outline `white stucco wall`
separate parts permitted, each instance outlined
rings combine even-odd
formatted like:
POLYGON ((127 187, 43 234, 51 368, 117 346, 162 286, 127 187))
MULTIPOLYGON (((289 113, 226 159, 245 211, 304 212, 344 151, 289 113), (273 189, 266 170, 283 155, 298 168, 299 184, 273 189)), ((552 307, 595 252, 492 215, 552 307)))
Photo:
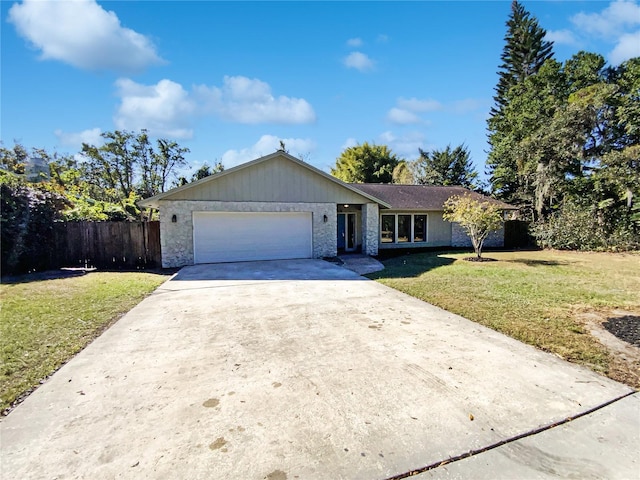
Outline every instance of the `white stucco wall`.
MULTIPOLYGON (((451 246, 456 247, 472 247, 472 243, 471 240, 462 227, 457 223, 452 223, 451 242, 451 246)), ((500 230, 490 233, 483 245, 485 247, 504 247, 504 224, 500 229, 500 230)))
POLYGON ((286 203, 264 202, 234 202, 177 200, 173 201, 162 200, 160 204, 160 236, 162 252, 162 263, 165 268, 176 267, 193 264, 193 220, 192 211, 203 211, 214 212, 218 211, 235 212, 312 212, 313 258, 331 257, 337 255, 336 235, 337 229, 337 212, 335 203, 286 203), (173 215, 176 215, 176 223, 171 221, 173 215), (327 222, 323 222, 326 214, 327 222))

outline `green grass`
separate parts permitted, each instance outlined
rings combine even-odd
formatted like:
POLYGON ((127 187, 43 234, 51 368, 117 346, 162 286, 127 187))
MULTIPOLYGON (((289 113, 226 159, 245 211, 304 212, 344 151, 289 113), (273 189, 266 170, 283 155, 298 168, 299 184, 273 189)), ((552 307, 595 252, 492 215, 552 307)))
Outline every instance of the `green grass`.
POLYGON ((0 375, 0 411, 10 406, 15 399, 39 384, 40 380, 48 376, 81 350, 105 329, 167 279, 167 275, 133 272, 92 272, 87 275, 0 285, 0 295, 2 310, 0 321, 1 370, 0 375))
POLYGON ((386 270, 368 276, 387 285, 544 350, 554 353, 567 360, 586 365, 599 372, 609 374, 611 358, 607 350, 586 331, 577 317, 579 313, 594 311, 602 312, 620 308, 636 313, 640 312, 640 255, 549 251, 532 251, 528 252, 486 252, 483 256, 497 260, 492 262, 470 262, 462 260, 470 253, 426 253, 405 255, 384 261, 386 270))

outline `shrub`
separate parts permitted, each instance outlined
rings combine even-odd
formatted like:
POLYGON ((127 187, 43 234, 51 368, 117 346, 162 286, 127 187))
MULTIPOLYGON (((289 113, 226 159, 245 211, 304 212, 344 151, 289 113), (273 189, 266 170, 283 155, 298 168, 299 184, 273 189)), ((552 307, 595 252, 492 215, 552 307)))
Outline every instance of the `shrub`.
POLYGON ((545 220, 539 221, 533 226, 533 233, 540 247, 567 250, 623 251, 640 249, 640 233, 637 226, 632 220, 631 216, 624 207, 606 205, 580 205, 572 201, 568 201, 557 211, 545 220))
POLYGON ((53 231, 53 223, 61 217, 61 212, 68 204, 64 197, 37 184, 26 184, 9 174, 5 174, 0 179, 0 226, 2 275, 20 273, 41 269, 47 263, 53 231))

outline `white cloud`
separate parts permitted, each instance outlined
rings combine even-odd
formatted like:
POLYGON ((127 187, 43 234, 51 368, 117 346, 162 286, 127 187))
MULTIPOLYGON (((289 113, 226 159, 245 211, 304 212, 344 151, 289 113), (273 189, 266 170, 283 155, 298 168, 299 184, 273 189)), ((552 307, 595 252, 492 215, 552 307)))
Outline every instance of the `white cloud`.
POLYGON ((616 65, 630 58, 640 55, 640 31, 638 27, 640 23, 640 5, 634 0, 615 0, 599 13, 588 13, 580 12, 569 19, 576 28, 576 34, 580 37, 588 38, 590 36, 594 36, 614 45, 613 49, 608 55, 608 59, 611 64, 616 65))
POLYGON ((193 134, 192 130, 188 128, 191 117, 196 113, 196 104, 187 92, 181 85, 165 78, 154 85, 143 85, 126 78, 117 80, 118 95, 121 99, 114 121, 117 128, 131 130, 147 129, 151 134, 161 136, 165 135, 174 138, 190 138, 193 134))
POLYGON ((62 146, 75 147, 80 148, 84 142, 91 145, 100 145, 104 142, 101 136, 101 128, 92 128, 94 129, 89 129, 79 132, 64 132, 58 128, 54 133, 62 146))
POLYGON ((154 44, 148 38, 128 28, 123 27, 114 12, 105 10, 93 0, 72 0, 58 1, 25 0, 15 4, 9 9, 8 20, 15 25, 17 32, 40 51, 42 59, 58 60, 79 68, 93 70, 139 71, 151 65, 165 63, 157 54, 154 44))
POLYGON ((354 68, 361 71, 367 71, 373 69, 375 63, 365 54, 357 51, 351 53, 343 59, 343 64, 349 68, 354 68))
POLYGON ((416 97, 407 99, 400 97, 397 101, 397 107, 414 112, 424 112, 440 110, 444 107, 440 102, 432 99, 426 99, 422 100, 415 98, 416 97))
POLYGON ((347 40, 347 45, 351 47, 359 47, 363 45, 364 43, 362 39, 360 38, 352 38, 347 40))
POLYGON ((194 86, 190 92, 180 84, 167 79, 160 80, 157 84, 143 85, 126 78, 119 79, 116 83, 117 93, 121 101, 113 121, 117 128, 131 130, 147 129, 151 134, 182 138, 189 138, 194 135, 190 125, 194 119, 200 116, 217 116, 227 121, 246 124, 268 123, 283 124, 293 124, 310 123, 315 121, 315 112, 307 100, 283 96, 274 97, 268 84, 259 80, 240 76, 232 77, 226 76, 221 87, 200 85, 194 86))
POLYGON ((284 96, 274 97, 268 84, 257 79, 252 79, 241 76, 225 76, 222 87, 200 85, 194 88, 195 95, 203 105, 205 111, 214 113, 229 121, 246 124, 267 123, 290 124, 302 124, 314 122, 316 118, 315 113, 311 105, 304 99, 284 96))
POLYGON ((431 123, 421 117, 417 114, 429 112, 442 111, 457 114, 465 114, 479 109, 484 106, 484 102, 476 99, 464 99, 445 104, 433 99, 402 98, 401 97, 396 100, 396 107, 391 108, 387 113, 387 120, 397 125, 422 124, 427 124, 431 123))
POLYGON ((557 44, 563 44, 571 46, 577 46, 579 43, 575 36, 573 32, 567 29, 561 29, 563 30, 547 31, 545 40, 553 42, 557 44))
POLYGON ((409 159, 418 157, 420 147, 421 148, 425 149, 425 137, 423 133, 419 132, 410 132, 400 135, 399 136, 390 131, 385 131, 378 136, 378 143, 386 145, 401 158, 409 159))
POLYGON ((290 154, 296 157, 300 157, 305 155, 315 149, 315 142, 309 139, 289 138, 284 139, 268 134, 262 136, 255 144, 250 147, 239 150, 228 150, 222 156, 222 162, 225 168, 230 168, 240 164, 272 153, 280 148, 280 139, 285 143, 285 147, 290 154))
POLYGON ((348 148, 354 147, 358 145, 358 143, 356 139, 352 137, 348 137, 350 138, 347 138, 341 147, 341 150, 344 150, 348 148))
POLYGON ((640 6, 634 1, 622 0, 618 0, 613 2, 600 13, 588 13, 581 12, 573 16, 570 20, 577 28, 586 33, 613 38, 624 32, 629 28, 640 24, 640 6))
POLYGON ((385 131, 379 135, 379 141, 383 142, 384 143, 390 143, 394 142, 397 138, 391 131, 385 131))
POLYGON ((477 110, 485 106, 484 102, 476 99, 470 98, 465 99, 456 101, 451 104, 450 109, 453 113, 459 114, 463 114, 477 110))
POLYGON ((620 37, 616 46, 609 54, 609 59, 612 65, 618 65, 626 60, 635 57, 640 56, 640 31, 633 33, 625 34, 620 37))
POLYGON ((414 113, 410 111, 395 107, 391 108, 387 114, 387 119, 392 123, 401 125, 421 123, 420 117, 414 113))

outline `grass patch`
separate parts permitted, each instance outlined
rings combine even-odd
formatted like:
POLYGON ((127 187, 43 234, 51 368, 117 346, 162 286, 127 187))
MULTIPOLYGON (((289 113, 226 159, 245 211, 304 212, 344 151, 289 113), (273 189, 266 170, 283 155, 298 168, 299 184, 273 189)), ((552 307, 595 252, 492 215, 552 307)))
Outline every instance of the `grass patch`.
POLYGON ((640 255, 550 251, 532 251, 528 252, 488 252, 484 255, 497 261, 481 263, 462 261, 469 253, 442 253, 434 252, 406 255, 384 261, 386 269, 368 277, 546 351, 554 353, 565 359, 585 365, 601 373, 609 374, 611 358, 606 348, 587 332, 576 316, 582 312, 611 310, 617 308, 640 313, 640 255))
POLYGON ((93 272, 85 275, 0 285, 0 294, 2 309, 0 324, 1 369, 0 374, 0 411, 4 411, 20 396, 30 391, 82 349, 123 314, 129 310, 167 279, 167 275, 135 272, 93 272))

